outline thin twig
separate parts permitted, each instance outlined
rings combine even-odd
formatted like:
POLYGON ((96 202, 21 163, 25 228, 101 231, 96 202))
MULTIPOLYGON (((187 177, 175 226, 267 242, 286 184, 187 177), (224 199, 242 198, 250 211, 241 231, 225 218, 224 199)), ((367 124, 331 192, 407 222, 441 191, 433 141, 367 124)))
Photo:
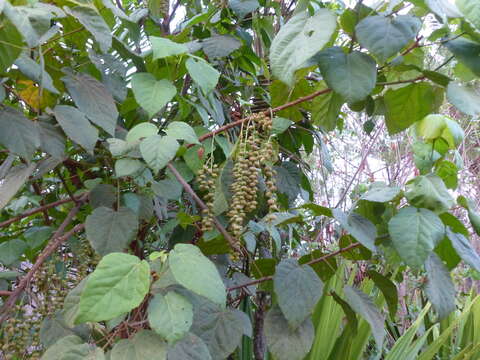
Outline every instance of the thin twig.
POLYGON ((75 233, 81 231, 86 226, 83 224, 79 224, 75 226, 69 231, 63 235, 62 235, 67 227, 73 221, 75 216, 80 209, 81 203, 70 210, 65 219, 52 237, 49 243, 38 257, 35 263, 25 276, 20 281, 17 287, 13 291, 0 310, 1 317, 0 318, 0 324, 4 322, 8 316, 9 309, 13 306, 18 298, 25 289, 35 274, 41 267, 48 257, 66 240, 75 233))
MULTIPOLYGON (((324 261, 339 254, 360 246, 361 244, 357 242, 350 245, 344 248, 342 248, 336 251, 318 258, 314 259, 303 264, 301 265, 312 265, 319 262, 324 261)), ((243 284, 237 285, 234 286, 227 289, 228 292, 260 283, 270 280, 273 280, 273 276, 266 276, 243 284)))

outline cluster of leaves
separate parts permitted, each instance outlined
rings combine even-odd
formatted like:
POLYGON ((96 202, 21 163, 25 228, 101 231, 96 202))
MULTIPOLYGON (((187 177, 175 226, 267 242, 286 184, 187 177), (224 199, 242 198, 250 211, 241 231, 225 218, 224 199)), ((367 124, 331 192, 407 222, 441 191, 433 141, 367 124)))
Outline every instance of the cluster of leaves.
MULTIPOLYGON (((401 281, 401 272, 407 268, 425 280, 424 292, 441 320, 456 309, 456 291, 449 272, 462 261, 480 272, 480 258, 470 244, 468 227, 451 212, 456 205, 466 208, 472 229, 480 235, 480 217, 469 199, 450 195, 458 184, 458 149, 465 135, 458 123, 439 113, 445 98, 467 116, 479 116, 480 96, 473 87, 480 72, 480 0, 457 0, 456 6, 446 0, 384 1, 374 9, 360 3, 348 9, 339 2, 251 0, 232 0, 227 3, 151 0, 147 4, 106 0, 0 1, 0 211, 0 287, 6 298, 0 313, 3 321, 16 303, 36 310, 47 297, 30 281, 48 258, 55 259, 57 271, 68 291, 61 310, 44 318, 39 343, 32 335, 18 354, 4 354, 9 360, 43 352, 42 359, 227 359, 231 354, 244 359, 263 359, 268 352, 277 360, 291 360, 353 352, 347 335, 357 333, 364 335, 360 355, 372 333, 377 355, 389 351, 385 343, 385 317, 364 286, 344 285, 340 265, 347 261, 369 261, 368 276, 383 295, 391 318, 396 316, 398 297, 394 281, 401 281), (366 114, 365 132, 386 125, 390 136, 408 130, 416 140, 411 149, 419 173, 402 188, 394 184, 374 183, 346 210, 340 206, 326 208, 312 202, 314 195, 302 157, 322 145, 320 133, 343 130, 342 109, 366 114), (248 126, 254 112, 272 117, 269 152, 276 186, 259 175, 258 207, 244 216, 247 220, 236 239, 226 230, 232 199, 233 172, 243 129, 248 126), (298 258, 294 249, 308 238, 319 240, 317 219, 337 221, 339 250, 327 254, 323 251, 338 244, 313 243, 310 252, 298 258), (327 324, 318 311, 328 301, 337 303, 348 321, 332 323, 336 342, 329 348, 321 342, 327 324), (207 162, 216 164, 220 172, 212 188, 200 191, 197 175, 207 162), (427 65, 424 47, 437 46, 449 56, 437 65, 427 65), (84 238, 100 261, 91 261, 81 272, 75 258, 85 253, 84 238), (201 215, 206 207, 216 229, 202 232, 201 215), (442 26, 425 36, 425 18, 434 16, 442 26), (271 216, 265 188, 273 190, 279 212, 271 216), (444 73, 446 64, 455 61, 454 75, 444 73), (178 9, 184 10, 185 18, 179 21, 178 9)), ((1 334, 4 344, 11 340, 6 330, 1 334)), ((411 349, 414 358, 421 346, 411 349)))

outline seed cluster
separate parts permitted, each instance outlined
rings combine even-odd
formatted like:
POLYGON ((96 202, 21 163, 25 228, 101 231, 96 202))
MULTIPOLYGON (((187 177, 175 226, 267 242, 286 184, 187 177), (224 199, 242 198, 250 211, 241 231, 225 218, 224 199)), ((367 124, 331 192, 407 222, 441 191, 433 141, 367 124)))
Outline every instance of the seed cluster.
POLYGON ((207 162, 199 172, 198 175, 199 186, 200 190, 206 192, 204 197, 207 208, 202 210, 202 218, 201 231, 206 232, 212 230, 214 225, 213 216, 213 210, 215 194, 215 184, 219 174, 219 170, 218 165, 211 162, 207 162))

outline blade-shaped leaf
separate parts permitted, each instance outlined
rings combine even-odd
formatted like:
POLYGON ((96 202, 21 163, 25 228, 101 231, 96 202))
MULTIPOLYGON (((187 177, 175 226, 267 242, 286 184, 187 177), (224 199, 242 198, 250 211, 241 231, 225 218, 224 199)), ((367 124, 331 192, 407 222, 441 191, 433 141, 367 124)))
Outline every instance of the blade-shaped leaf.
POLYGON ((81 111, 74 107, 66 105, 57 105, 54 109, 54 114, 57 121, 67 136, 71 138, 75 142, 85 148, 89 153, 93 153, 98 137, 98 130, 92 125, 81 111))
POLYGON ((226 289, 216 267, 208 258, 203 255, 198 247, 188 244, 177 244, 171 252, 169 256, 169 264, 173 275, 178 283, 190 290, 211 300, 221 306, 225 306, 226 298, 226 289))
POLYGON ((329 11, 325 9, 319 9, 314 16, 310 17, 308 12, 299 13, 293 16, 280 30, 272 42, 270 50, 270 62, 273 74, 285 83, 292 87, 294 84, 294 72, 302 67, 304 63, 324 47, 329 40, 336 28, 336 17, 329 11))
POLYGON ((314 327, 311 319, 309 317, 295 329, 292 329, 278 306, 275 306, 268 311, 265 320, 265 337, 268 348, 276 360, 302 360, 309 351, 314 341, 314 327))
POLYGON ((138 220, 136 215, 131 209, 124 207, 119 208, 118 211, 102 206, 95 208, 92 214, 87 217, 86 222, 86 231, 87 237, 95 251, 101 255, 105 255, 110 253, 123 251, 136 234, 138 226, 138 220))
POLYGON ((437 244, 443 239, 445 232, 445 228, 439 217, 431 211, 423 208, 405 207, 400 210, 388 223, 389 233, 395 248, 404 262, 413 267, 418 268, 422 266, 437 244))
POLYGON ((75 323, 91 322, 109 320, 128 312, 140 304, 148 292, 150 283, 150 265, 144 260, 142 261, 135 256, 122 253, 112 253, 102 258, 94 272, 89 277, 81 294, 78 312, 75 319, 75 323))
POLYGON ((70 74, 62 78, 69 92, 78 108, 87 116, 89 120, 99 126, 112 136, 115 134, 115 127, 117 122, 118 112, 113 98, 105 85, 89 75, 82 73, 70 74))
POLYGON ((310 316, 323 291, 323 284, 312 268, 306 265, 299 265, 295 259, 287 259, 282 261, 277 265, 274 277, 274 287, 278 302, 281 309, 290 326, 295 328, 304 322, 305 319, 310 316))
POLYGON ((457 253, 462 259, 464 261, 471 266, 478 272, 480 272, 480 256, 474 249, 468 240, 464 235, 460 233, 454 232, 448 226, 446 229, 447 238, 448 237, 457 253))
POLYGON ((171 291, 164 295, 160 294, 156 294, 150 301, 148 309, 148 318, 151 328, 170 343, 172 343, 183 338, 190 328, 193 320, 193 306, 186 298, 181 295, 171 291))
POLYGON ((436 311, 440 319, 444 318, 453 311, 455 310, 455 288, 449 272, 443 263, 435 253, 431 253, 425 262, 425 266, 427 273, 427 279, 428 279, 425 290, 428 298, 436 311))
POLYGON ((372 222, 367 219, 356 213, 351 213, 348 215, 343 212, 339 209, 333 209, 332 213, 335 218, 347 232, 348 232, 358 241, 367 248, 372 251, 376 251, 375 240, 377 235, 377 231, 375 226, 372 222))
POLYGON ((359 22, 355 29, 357 37, 361 45, 371 51, 381 62, 385 62, 388 58, 397 53, 412 40, 420 29, 421 25, 421 21, 417 18, 409 15, 402 15, 395 17, 387 17, 379 15, 369 16, 359 22))
POLYGON ((476 116, 480 115, 480 95, 475 88, 471 87, 467 85, 463 85, 455 82, 450 82, 447 88, 447 100, 461 111, 467 115, 476 116))
POLYGON ((0 210, 4 208, 5 206, 17 192, 25 183, 28 178, 33 172, 36 166, 33 163, 27 166, 23 165, 17 166, 11 169, 7 175, 4 179, 0 179, 0 210))

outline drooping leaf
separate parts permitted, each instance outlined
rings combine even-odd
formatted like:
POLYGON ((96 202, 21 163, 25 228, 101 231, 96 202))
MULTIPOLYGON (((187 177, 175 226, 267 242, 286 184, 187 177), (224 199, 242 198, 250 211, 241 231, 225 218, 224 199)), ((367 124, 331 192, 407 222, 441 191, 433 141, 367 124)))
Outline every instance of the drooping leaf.
POLYGON ((456 58, 472 72, 476 75, 480 77, 480 63, 478 59, 480 55, 480 44, 476 42, 471 41, 464 38, 456 38, 445 43, 445 45, 452 54, 454 54, 456 58))
POLYGON ((389 89, 384 96, 386 111, 385 119, 389 134, 393 135, 406 129, 411 125, 425 117, 427 115, 435 111, 438 102, 437 97, 440 92, 439 88, 435 88, 426 83, 416 83, 397 89, 389 89))
POLYGON ((35 151, 40 145, 40 139, 38 131, 33 122, 29 120, 19 111, 13 108, 6 106, 0 109, 0 143, 10 151, 30 161, 30 159, 35 151))
POLYGON ((109 184, 98 184, 90 190, 89 195, 89 202, 93 209, 103 206, 104 207, 111 208, 114 203, 117 199, 117 195, 115 187, 109 184))
POLYGON ((174 97, 177 91, 174 85, 168 79, 156 80, 152 74, 146 73, 137 73, 132 76, 131 85, 136 100, 147 112, 150 118, 154 116, 158 112, 174 97))
POLYGON ((307 318, 304 322, 294 329, 290 327, 287 320, 278 306, 273 306, 268 312, 265 318, 265 335, 267 347, 276 360, 302 360, 309 351, 312 346, 314 338, 314 327, 311 319, 307 318))
POLYGON ((388 306, 390 316, 393 320, 396 316, 398 305, 398 292, 396 287, 394 283, 388 278, 378 272, 373 270, 368 270, 368 276, 374 281, 375 285, 379 288, 383 295, 385 299, 388 306))
POLYGON ((153 198, 148 195, 137 194, 131 193, 127 193, 123 195, 124 205, 129 208, 137 214, 139 220, 146 220, 146 221, 150 220, 153 215, 154 208, 153 207, 153 198))
POLYGON ((274 287, 281 310, 291 327, 295 328, 304 322, 305 319, 310 316, 323 291, 323 284, 312 268, 307 265, 299 265, 295 259, 287 259, 282 261, 277 265, 274 277, 274 287))
POLYGON ((22 56, 15 61, 15 64, 23 74, 25 74, 27 77, 36 82, 42 87, 55 94, 59 94, 58 90, 54 87, 53 81, 49 73, 42 69, 41 65, 36 62, 30 58, 26 56, 22 56))
POLYGON ((356 51, 347 54, 339 47, 333 47, 322 51, 315 57, 318 61, 321 72, 328 86, 338 93, 349 103, 355 103, 365 99, 371 93, 375 86, 377 75, 376 64, 374 60, 366 54, 356 51))
POLYGON ((442 179, 448 189, 456 189, 458 185, 458 170, 457 166, 453 163, 449 161, 445 160, 438 163, 435 170, 435 174, 442 179))
POLYGON ((404 262, 415 268, 421 267, 435 247, 443 238, 445 233, 445 228, 439 217, 431 211, 423 208, 405 207, 400 210, 388 223, 389 233, 395 248, 404 262))
POLYGON ((35 123, 40 139, 40 148, 57 159, 63 159, 65 155, 65 136, 58 127, 54 126, 49 123, 42 121, 36 121, 35 123))
POLYGON ((111 31, 103 18, 97 11, 94 7, 86 6, 76 6, 72 8, 64 7, 65 12, 66 12, 77 19, 95 38, 103 52, 107 52, 112 45, 112 38, 111 31))
POLYGON ((226 290, 222 280, 214 264, 206 257, 202 254, 198 247, 188 244, 177 244, 171 252, 169 256, 169 264, 173 275, 178 283, 197 294, 204 296, 224 308, 226 300, 226 290))
POLYGON ((167 345, 163 339, 152 331, 148 330, 141 330, 134 335, 131 339, 123 339, 116 343, 111 352, 110 357, 111 360, 139 360, 150 359, 167 360, 167 345))
POLYGON ((353 212, 348 215, 343 212, 339 209, 333 209, 332 213, 335 218, 347 232, 348 232, 358 241, 367 248, 372 251, 376 252, 375 241, 377 235, 377 231, 375 225, 367 219, 358 214, 353 212))
POLYGON ((425 290, 428 298, 436 311, 440 319, 444 318, 453 311, 455 310, 455 288, 449 272, 443 263, 436 254, 431 253, 425 262, 425 266, 427 273, 427 279, 428 279, 425 290))
POLYGON ((180 146, 176 139, 169 136, 152 135, 145 139, 140 143, 140 150, 143 158, 146 162, 148 166, 157 172, 163 168, 174 158, 179 147, 180 146))
POLYGON ((168 360, 211 360, 212 358, 208 349, 208 348, 201 338, 197 336, 192 333, 188 333, 185 337, 174 344, 168 351, 168 360))
POLYGON ((195 311, 193 326, 192 324, 191 332, 200 337, 207 346, 213 360, 222 360, 226 358, 239 346, 244 330, 244 326, 243 319, 237 314, 241 311, 234 309, 224 309, 208 300, 206 300, 199 305, 195 311))
POLYGON ((436 175, 429 174, 427 175, 421 175, 408 182, 406 185, 405 197, 409 200, 410 204, 414 206, 421 207, 440 213, 446 211, 452 207, 454 203, 452 196, 449 193, 442 179, 436 175))
POLYGON ((65 323, 68 327, 73 328, 75 325, 75 320, 78 313, 81 295, 86 283, 88 276, 81 280, 78 285, 71 289, 67 295, 64 300, 62 312, 62 316, 65 323))
POLYGON ((166 134, 171 137, 180 140, 184 140, 191 144, 200 144, 199 140, 192 127, 185 122, 173 121, 168 126, 166 130, 166 134))
POLYGON ((191 303, 184 297, 176 292, 170 291, 165 296, 159 293, 154 296, 150 301, 148 309, 148 318, 150 326, 156 333, 160 335, 170 343, 172 343, 184 337, 191 327, 193 319, 193 308, 191 303))
POLYGON ((150 38, 151 44, 152 42, 153 60, 165 58, 171 56, 183 54, 188 52, 188 48, 185 44, 177 43, 167 38, 155 37, 151 36, 150 38))
POLYGON ((88 120, 83 113, 76 108, 68 105, 57 105, 54 109, 54 114, 57 121, 68 137, 81 146, 90 153, 93 153, 98 137, 98 131, 88 120))
POLYGON ((202 59, 188 58, 185 64, 188 71, 193 80, 197 83, 204 92, 207 93, 213 90, 216 86, 220 77, 220 73, 208 63, 202 59))
POLYGON ((139 259, 135 256, 122 253, 111 253, 102 258, 95 270, 89 277, 81 294, 78 312, 75 319, 75 323, 91 322, 109 320, 128 312, 140 304, 148 292, 150 283, 150 268, 148 262, 139 259))
POLYGON ((389 187, 384 184, 380 184, 373 187, 361 196, 361 199, 373 202, 387 202, 393 200, 400 193, 401 189, 395 186, 389 187))
POLYGON ((301 68, 303 64, 324 47, 332 35, 336 27, 336 18, 331 12, 325 9, 320 9, 314 16, 310 17, 307 11, 295 15, 282 27, 272 42, 270 50, 270 64, 274 75, 292 88, 295 82, 294 75, 295 71, 301 68))
POLYGON ((4 179, 0 179, 0 210, 4 208, 8 203, 15 195, 20 188, 24 185, 28 178, 33 172, 36 166, 33 163, 29 165, 19 165, 11 169, 4 179))
POLYGON ((450 82, 447 88, 447 100, 461 111, 467 115, 476 116, 480 115, 480 95, 474 88, 467 85, 463 85, 456 82, 450 82))
POLYGON ((21 33, 17 29, 6 17, 2 16, 0 19, 0 38, 4 40, 0 45, 0 73, 6 71, 14 62, 20 55, 23 49, 17 45, 22 44, 23 40, 21 33))
POLYGON ((48 348, 46 352, 42 356, 41 360, 60 360, 64 359, 75 360, 83 360, 87 359, 92 360, 106 360, 102 349, 97 347, 92 346, 86 343, 79 337, 75 335, 70 335, 64 337, 59 340, 52 346, 48 348))
POLYGON ((118 211, 102 206, 97 208, 86 218, 86 232, 87 238, 95 251, 101 255, 105 255, 110 253, 123 251, 136 234, 138 226, 138 220, 136 214, 128 208, 124 207, 119 208, 118 211))
POLYGON ((224 57, 230 55, 234 51, 238 49, 242 44, 239 40, 234 37, 230 35, 216 35, 202 40, 202 48, 205 53, 210 59, 224 57))
POLYGON ((9 266, 20 259, 21 255, 23 255, 28 246, 26 242, 20 239, 13 239, 0 243, 0 263, 4 266, 9 266))
POLYGON ((331 131, 335 129, 339 116, 341 108, 345 101, 338 93, 331 91, 313 99, 312 104, 312 122, 316 125, 322 127, 326 131, 331 131))
POLYGON ((75 74, 71 73, 61 79, 66 86, 70 95, 81 112, 85 114, 89 120, 103 129, 109 134, 114 137, 118 114, 114 99, 104 84, 89 75, 82 73, 75 74))
POLYGON ((385 335, 384 324, 385 319, 370 297, 358 289, 350 286, 345 286, 344 291, 346 300, 353 310, 365 319, 369 324, 377 346, 377 349, 382 349, 384 339, 385 335))
POLYGON ((473 24, 479 31, 480 29, 480 0, 455 0, 455 4, 467 20, 473 24))
POLYGON ((468 240, 463 234, 453 231, 447 226, 446 231, 447 236, 454 248, 457 253, 462 259, 466 263, 478 272, 480 272, 480 255, 477 253, 468 240))
POLYGON ((421 25, 421 21, 417 18, 409 15, 401 15, 394 17, 388 17, 379 15, 369 16, 359 22, 355 29, 356 34, 360 44, 374 54, 378 58, 380 62, 384 62, 390 57, 396 54, 412 40, 420 29, 421 25))

